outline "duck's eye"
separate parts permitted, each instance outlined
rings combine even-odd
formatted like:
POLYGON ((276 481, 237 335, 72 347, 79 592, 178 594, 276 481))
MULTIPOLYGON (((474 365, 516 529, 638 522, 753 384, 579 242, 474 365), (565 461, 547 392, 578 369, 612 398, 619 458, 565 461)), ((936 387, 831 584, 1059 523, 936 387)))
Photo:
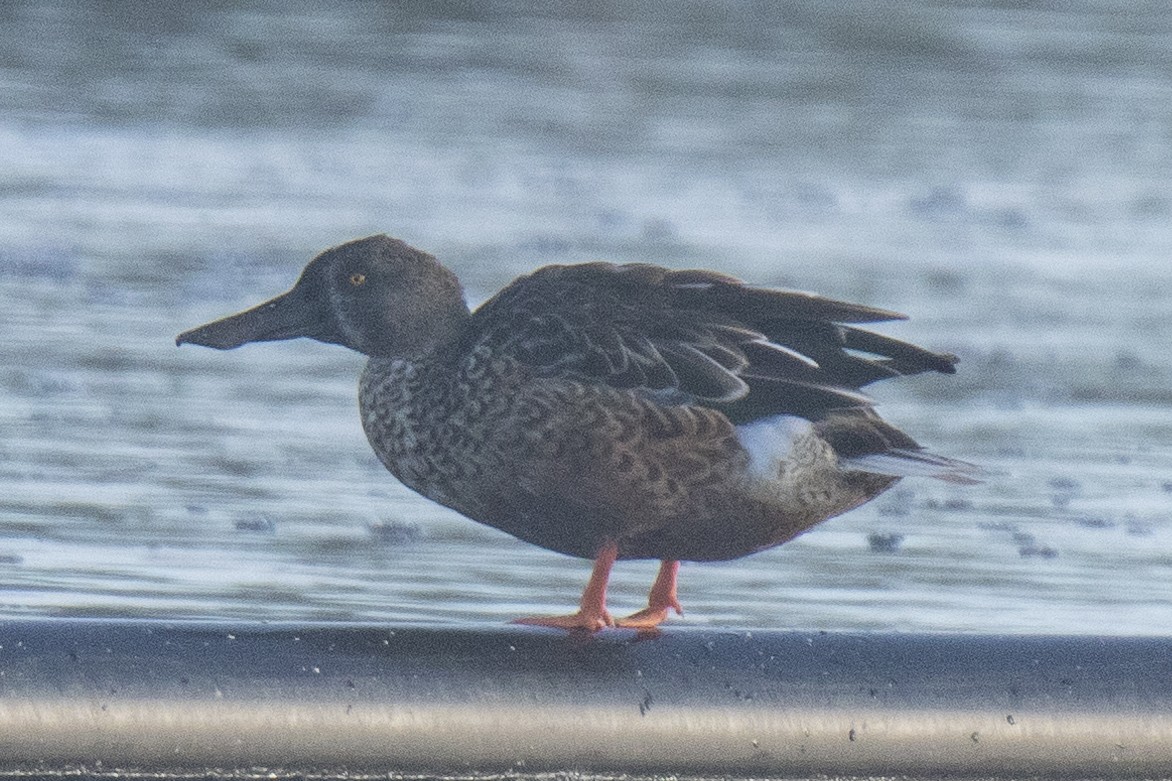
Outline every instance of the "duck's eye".
POLYGON ((349 276, 349 281, 351 285, 357 287, 362 285, 365 283, 366 279, 365 275, 360 273, 354 273, 349 276))

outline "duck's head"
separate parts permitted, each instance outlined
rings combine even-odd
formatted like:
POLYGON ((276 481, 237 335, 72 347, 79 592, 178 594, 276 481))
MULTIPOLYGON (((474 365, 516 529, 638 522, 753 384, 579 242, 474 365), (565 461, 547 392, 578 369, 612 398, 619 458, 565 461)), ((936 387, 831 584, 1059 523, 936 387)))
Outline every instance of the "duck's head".
POLYGON ((219 349, 232 349, 247 343, 306 337, 328 343, 339 344, 370 356, 415 358, 456 337, 469 314, 458 279, 432 256, 383 234, 345 243, 321 253, 306 266, 293 289, 255 307, 184 332, 177 337, 176 344, 196 344, 219 349))

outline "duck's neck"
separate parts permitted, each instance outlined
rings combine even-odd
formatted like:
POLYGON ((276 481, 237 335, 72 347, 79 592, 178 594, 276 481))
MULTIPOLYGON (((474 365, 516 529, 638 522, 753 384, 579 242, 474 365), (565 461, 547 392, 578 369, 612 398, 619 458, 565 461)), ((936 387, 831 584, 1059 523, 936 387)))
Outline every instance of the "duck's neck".
POLYGON ((392 333, 361 350, 373 359, 397 359, 413 364, 427 362, 430 358, 447 352, 460 341, 471 315, 467 305, 460 299, 444 309, 418 313, 413 317, 397 318, 393 324, 387 324, 392 333))

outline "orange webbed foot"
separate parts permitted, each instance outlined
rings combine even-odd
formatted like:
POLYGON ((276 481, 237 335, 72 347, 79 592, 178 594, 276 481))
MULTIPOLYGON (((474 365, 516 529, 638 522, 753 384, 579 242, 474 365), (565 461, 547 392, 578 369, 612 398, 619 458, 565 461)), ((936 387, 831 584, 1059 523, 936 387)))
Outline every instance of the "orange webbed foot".
POLYGON ((643 630, 655 628, 669 617, 671 611, 682 616, 684 611, 677 600, 667 605, 659 606, 650 605, 646 608, 614 622, 614 626, 622 628, 631 628, 643 630))
POLYGON ((548 627, 571 631, 585 631, 593 633, 616 624, 606 608, 606 590, 610 572, 618 553, 617 545, 610 541, 601 547, 595 560, 591 576, 580 601, 579 609, 575 614, 560 616, 539 616, 516 619, 511 623, 524 625, 548 627))
POLYGON ((674 610, 676 614, 683 616, 683 610, 678 600, 676 590, 676 579, 679 567, 679 561, 663 561, 650 593, 648 607, 631 615, 616 621, 614 625, 618 627, 643 630, 655 628, 669 616, 669 611, 674 610))
POLYGON ((593 633, 605 628, 615 626, 615 622, 609 613, 604 610, 600 612, 581 610, 574 614, 559 616, 537 616, 515 619, 510 623, 522 625, 548 627, 571 631, 585 631, 593 633))

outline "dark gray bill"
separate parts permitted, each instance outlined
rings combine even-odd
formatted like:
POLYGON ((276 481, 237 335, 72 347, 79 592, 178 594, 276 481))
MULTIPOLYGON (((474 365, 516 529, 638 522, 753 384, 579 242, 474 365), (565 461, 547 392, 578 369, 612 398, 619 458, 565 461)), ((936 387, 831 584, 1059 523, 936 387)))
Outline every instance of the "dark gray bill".
POLYGON ((304 336, 319 338, 322 327, 320 311, 294 289, 252 308, 181 333, 176 339, 177 346, 187 343, 223 350, 232 349, 250 342, 285 340, 304 336))

